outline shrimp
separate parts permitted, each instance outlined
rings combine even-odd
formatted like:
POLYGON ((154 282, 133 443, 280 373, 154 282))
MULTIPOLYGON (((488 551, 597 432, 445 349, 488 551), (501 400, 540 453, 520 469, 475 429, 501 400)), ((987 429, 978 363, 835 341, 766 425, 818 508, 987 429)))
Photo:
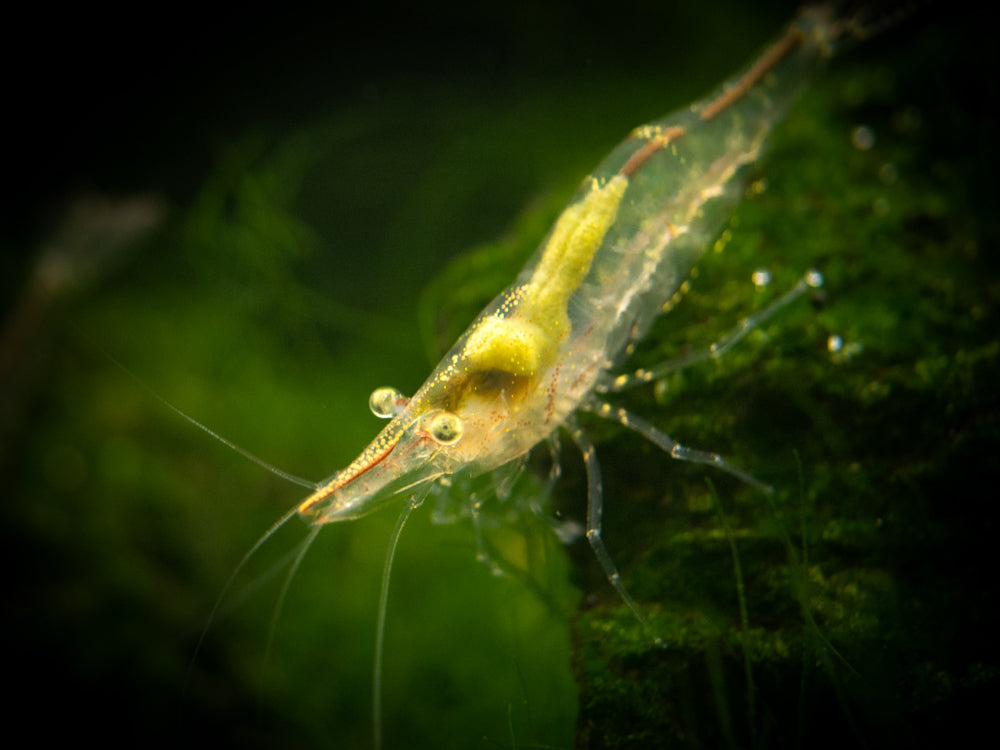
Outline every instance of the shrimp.
MULTIPOLYGON (((480 314, 411 398, 391 388, 375 389, 369 403, 374 415, 391 420, 354 461, 322 482, 296 509, 313 526, 359 518, 406 494, 409 508, 417 507, 437 480, 464 472, 475 475, 494 470, 520 458, 561 428, 568 428, 582 452, 590 473, 588 539, 620 594, 631 603, 600 540, 601 488, 592 446, 576 425, 575 413, 586 410, 616 420, 650 438, 675 458, 711 463, 750 482, 757 481, 716 455, 688 451, 643 421, 603 403, 597 395, 656 377, 651 371, 622 376, 613 372, 661 311, 687 286, 685 281, 699 256, 717 235, 741 192, 740 170, 758 158, 765 139, 807 77, 832 51, 844 31, 824 8, 804 10, 781 37, 748 70, 687 109, 638 128, 589 175, 513 285, 496 297, 480 314)), ((812 271, 791 292, 712 347, 709 356, 718 356, 767 316, 822 279, 812 271)))
POLYGON ((392 388, 376 388, 369 401, 372 412, 390 421, 354 461, 319 484, 279 525, 296 513, 314 527, 309 540, 326 524, 359 519, 398 497, 406 498, 386 555, 379 606, 374 675, 374 747, 381 747, 381 665, 390 573, 398 539, 409 516, 439 483, 496 471, 522 460, 533 448, 567 429, 583 456, 588 480, 587 539, 611 585, 643 626, 648 621, 629 592, 602 539, 603 490, 595 447, 576 419, 586 411, 614 421, 644 436, 675 459, 711 465, 769 493, 771 488, 717 454, 683 446, 646 420, 603 401, 601 395, 654 379, 665 370, 722 354, 764 319, 823 280, 812 270, 793 289, 708 349, 661 368, 623 375, 616 371, 659 314, 683 293, 696 260, 720 233, 731 207, 741 198, 743 169, 759 157, 768 135, 804 83, 855 28, 824 7, 804 9, 777 40, 752 65, 704 99, 681 111, 637 128, 590 173, 517 279, 482 311, 411 398, 392 388))
POLYGON ((602 538, 604 496, 596 448, 576 419, 583 412, 609 419, 643 436, 675 459, 713 466, 767 493, 772 488, 718 454, 686 447, 649 422, 604 400, 603 395, 655 380, 668 371, 722 355, 767 318, 823 281, 819 272, 810 269, 794 287, 711 346, 659 367, 623 374, 619 369, 656 319, 682 296, 698 259, 722 231, 730 211, 742 196, 744 169, 758 159, 769 135, 805 83, 857 29, 824 6, 803 9, 774 43, 745 70, 687 108, 636 128, 588 175, 514 283, 484 308, 412 397, 386 386, 374 390, 368 403, 373 414, 389 421, 355 460, 316 485, 279 471, 280 476, 313 488, 311 493, 277 522, 242 559, 245 563, 278 528, 297 514, 313 528, 291 565, 290 580, 322 526, 365 517, 400 497, 405 501, 387 547, 378 606, 372 700, 374 747, 382 747, 381 676, 390 575, 400 535, 409 517, 435 488, 468 477, 517 469, 531 450, 567 430, 582 455, 588 477, 586 537, 611 586, 658 646, 662 644, 626 585, 602 538))

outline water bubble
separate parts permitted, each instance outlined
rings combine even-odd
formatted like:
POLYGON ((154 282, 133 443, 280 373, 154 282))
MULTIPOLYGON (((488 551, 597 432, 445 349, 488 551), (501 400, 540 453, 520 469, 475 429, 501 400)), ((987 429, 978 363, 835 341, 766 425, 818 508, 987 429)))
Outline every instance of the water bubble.
POLYGON ((859 125, 853 129, 851 136, 852 144, 859 150, 866 151, 870 149, 875 145, 876 139, 874 131, 870 127, 863 125, 859 125))
POLYGON ((810 269, 805 276, 805 280, 808 286, 814 288, 818 288, 822 287, 824 280, 823 276, 817 269, 810 269))

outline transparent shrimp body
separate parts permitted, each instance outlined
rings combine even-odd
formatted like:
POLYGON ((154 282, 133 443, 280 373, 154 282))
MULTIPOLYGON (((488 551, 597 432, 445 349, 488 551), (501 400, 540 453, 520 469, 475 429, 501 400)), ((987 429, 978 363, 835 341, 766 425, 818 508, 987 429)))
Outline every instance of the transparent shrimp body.
MULTIPOLYGON (((372 411, 391 420, 353 462, 321 483, 296 509, 313 527, 310 542, 323 524, 359 518, 398 497, 406 498, 387 548, 378 612, 373 683, 374 745, 381 748, 381 668, 390 573, 398 539, 406 520, 436 483, 446 483, 455 475, 509 470, 539 443, 551 439, 565 427, 582 453, 588 476, 587 538, 611 585, 645 627, 646 619, 628 592, 601 538, 603 499, 601 474, 594 446, 575 420, 581 409, 617 421, 653 442, 673 458, 711 465, 768 492, 770 488, 716 454, 684 447, 649 422, 600 400, 600 394, 651 379, 651 370, 629 375, 615 373, 634 341, 645 335, 654 319, 683 291, 694 264, 722 230, 730 210, 742 195, 741 170, 759 156, 766 138, 804 83, 855 26, 823 7, 805 9, 752 65, 707 97, 685 109, 634 130, 586 179, 518 278, 477 317, 411 399, 387 388, 372 393, 372 411)), ((772 313, 822 280, 812 270, 791 290, 765 309, 740 322, 736 329, 707 350, 687 357, 681 365, 719 355, 772 313)), ((472 518, 477 519, 476 503, 470 497, 472 518)), ((292 566, 293 573, 308 544, 292 566)))
MULTIPOLYGON (((631 341, 640 338, 681 287, 700 255, 719 233, 742 190, 740 171, 759 156, 766 137, 808 76, 827 58, 846 27, 832 21, 827 8, 805 10, 754 64, 706 98, 685 109, 635 130, 588 176, 515 283, 502 293, 478 316, 412 398, 393 397, 374 411, 392 419, 358 458, 325 481, 299 507, 300 514, 314 524, 358 518, 403 493, 419 501, 436 479, 461 471, 481 474, 519 458, 561 427, 573 427, 574 414, 582 408, 608 416, 642 432, 677 457, 713 463, 740 475, 717 456, 684 449, 644 422, 600 403, 594 395, 614 385, 614 372, 631 341)), ((580 431, 572 430, 592 473, 589 535, 611 578, 617 575, 599 544, 600 482, 592 448, 580 431)))

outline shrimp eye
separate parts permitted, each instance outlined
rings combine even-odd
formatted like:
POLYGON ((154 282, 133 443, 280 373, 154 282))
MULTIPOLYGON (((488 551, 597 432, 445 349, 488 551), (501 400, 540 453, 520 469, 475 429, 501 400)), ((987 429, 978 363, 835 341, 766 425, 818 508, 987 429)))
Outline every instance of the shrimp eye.
POLYGON ((444 411, 440 411, 431 418, 428 428, 428 431, 433 439, 438 443, 442 445, 454 445, 462 436, 464 427, 460 418, 456 415, 450 412, 444 411))
POLYGON ((401 393, 396 389, 389 387, 382 387, 374 390, 369 399, 369 406, 374 415, 381 418, 392 418, 398 415, 405 407, 409 400, 401 393))

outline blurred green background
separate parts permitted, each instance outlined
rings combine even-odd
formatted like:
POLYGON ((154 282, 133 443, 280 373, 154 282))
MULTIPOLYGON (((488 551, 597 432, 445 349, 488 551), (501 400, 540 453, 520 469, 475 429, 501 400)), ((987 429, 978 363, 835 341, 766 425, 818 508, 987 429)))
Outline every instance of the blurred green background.
MULTIPOLYGON (((276 747, 370 747, 371 671, 377 593, 393 511, 322 532, 301 566, 268 639, 285 567, 307 530, 294 518, 234 582, 196 656, 201 630, 240 556, 305 492, 262 471, 170 412, 149 389, 271 463, 316 481, 348 463, 381 425, 366 408, 371 389, 389 383, 410 394, 477 310, 514 277, 582 176, 633 126, 688 103, 743 66, 791 15, 794 5, 552 4, 483 9, 381 7, 370 15, 163 18, 177 46, 111 36, 89 17, 55 34, 66 80, 19 78, 22 134, 5 221, 2 399, 2 544, 11 587, 3 606, 11 727, 30 724, 36 737, 276 747)), ((517 503, 491 507, 488 540, 507 577, 478 564, 469 522, 436 524, 432 498, 413 516, 400 544, 390 598, 385 660, 386 747, 740 747, 951 742, 987 723, 998 680, 994 574, 997 329, 995 53, 973 17, 933 8, 836 60, 777 132, 770 153, 752 173, 725 252, 706 256, 691 295, 656 327, 633 363, 645 365, 712 342, 815 265, 827 276, 825 291, 786 310, 725 358, 615 399, 690 445, 718 451, 777 487, 772 500, 722 475, 676 463, 617 427, 585 419, 605 468, 605 539, 632 591, 670 647, 658 651, 615 597, 584 541, 562 547, 546 524, 517 503), (765 265, 776 281, 755 292, 749 274, 765 265), (876 137, 869 149, 855 146, 859 125, 876 137)), ((560 520, 585 520, 585 475, 566 445, 563 478, 549 501, 560 520)), ((549 464, 539 456, 514 495, 536 498, 549 464)))

